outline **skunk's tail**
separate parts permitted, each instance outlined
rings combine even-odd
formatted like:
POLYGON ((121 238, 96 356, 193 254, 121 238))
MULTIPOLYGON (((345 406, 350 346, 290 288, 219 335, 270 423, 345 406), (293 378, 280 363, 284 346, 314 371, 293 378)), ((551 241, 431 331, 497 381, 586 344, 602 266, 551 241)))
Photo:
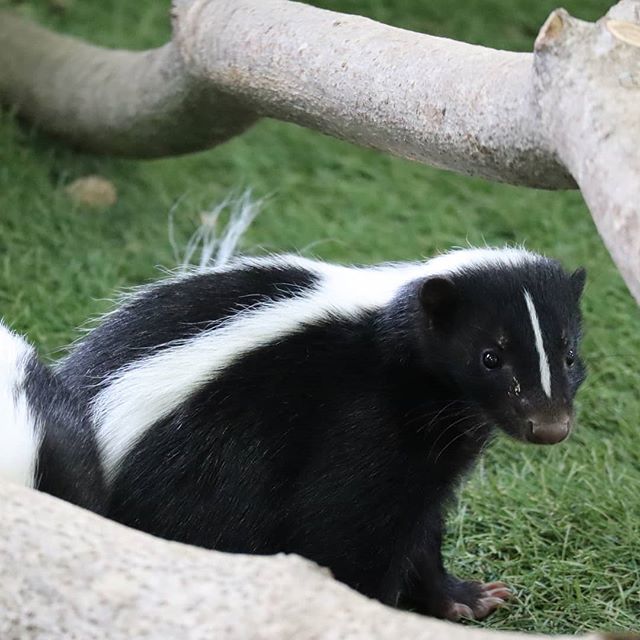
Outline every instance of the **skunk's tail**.
POLYGON ((98 512, 103 511, 104 492, 102 474, 92 430, 83 407, 51 369, 41 362, 34 348, 0 322, 0 478, 49 493, 65 500, 98 512))
POLYGON ((34 349, 23 339, 0 323, 0 477, 27 487, 35 487, 37 467, 38 452, 41 442, 42 434, 28 400, 28 373, 36 357, 34 349))
MULTIPOLYGON (((88 406, 58 372, 43 364, 32 345, 0 323, 0 478, 38 489, 97 512, 103 512, 107 500, 102 468, 88 406)), ((178 267, 180 271, 203 270, 224 265, 233 257, 239 240, 260 210, 261 202, 252 200, 250 190, 238 197, 230 196, 211 211, 203 215, 202 224, 190 240, 178 267), (220 217, 227 219, 226 225, 220 223, 220 217)))

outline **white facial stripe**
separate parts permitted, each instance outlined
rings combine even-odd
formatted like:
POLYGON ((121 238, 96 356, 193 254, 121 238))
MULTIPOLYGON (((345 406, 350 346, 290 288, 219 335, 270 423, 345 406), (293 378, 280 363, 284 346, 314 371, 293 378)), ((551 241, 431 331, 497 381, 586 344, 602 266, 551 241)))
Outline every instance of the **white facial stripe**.
POLYGON ((544 346, 542 334, 538 317, 532 298, 528 291, 524 288, 524 294, 525 300, 530 317, 532 326, 534 332, 536 349, 539 356, 539 360, 541 383, 543 389, 547 397, 551 398, 551 378, 549 362, 544 346))

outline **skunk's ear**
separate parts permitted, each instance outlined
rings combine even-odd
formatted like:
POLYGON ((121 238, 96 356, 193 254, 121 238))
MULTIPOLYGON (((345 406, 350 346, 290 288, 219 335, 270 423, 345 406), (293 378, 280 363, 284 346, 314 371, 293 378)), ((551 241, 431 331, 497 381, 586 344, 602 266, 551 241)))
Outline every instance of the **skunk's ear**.
POLYGON ((573 272, 570 276, 571 286, 576 300, 579 300, 583 292, 585 286, 587 273, 585 268, 580 267, 573 272))
POLYGON ((436 326, 441 327, 450 319, 455 309, 458 298, 457 291, 454 282, 449 278, 441 276, 430 277, 423 281, 420 291, 420 298, 422 306, 426 313, 428 319, 431 326, 436 326))

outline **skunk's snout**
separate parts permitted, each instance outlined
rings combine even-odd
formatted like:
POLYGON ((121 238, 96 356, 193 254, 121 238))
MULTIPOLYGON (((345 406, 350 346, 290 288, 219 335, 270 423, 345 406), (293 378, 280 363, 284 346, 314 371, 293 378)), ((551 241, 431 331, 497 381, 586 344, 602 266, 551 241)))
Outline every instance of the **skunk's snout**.
POLYGON ((571 429, 571 417, 567 414, 562 414, 559 416, 555 416, 551 418, 541 416, 529 418, 527 422, 527 426, 526 439, 532 443, 541 444, 556 444, 566 439, 571 429))

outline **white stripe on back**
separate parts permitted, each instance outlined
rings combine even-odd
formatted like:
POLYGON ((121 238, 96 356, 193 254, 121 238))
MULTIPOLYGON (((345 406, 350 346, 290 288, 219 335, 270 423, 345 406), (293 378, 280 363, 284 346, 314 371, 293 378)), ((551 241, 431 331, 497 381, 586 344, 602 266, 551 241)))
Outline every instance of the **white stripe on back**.
POLYGON ((541 329, 536 309, 531 296, 528 291, 524 288, 524 296, 526 304, 530 317, 535 339, 535 344, 539 359, 540 374, 541 380, 541 385, 547 397, 551 398, 551 378, 549 362, 547 355, 545 351, 541 329))
MULTIPOLYGON (((304 269, 320 278, 316 286, 290 298, 267 303, 238 312, 213 328, 186 340, 177 341, 164 349, 121 368, 104 381, 105 385, 92 402, 92 413, 107 480, 113 480, 122 459, 153 424, 169 415, 194 393, 223 373, 225 369, 247 353, 286 337, 309 324, 332 318, 356 318, 363 313, 381 308, 397 295, 399 288, 415 279, 488 266, 512 266, 541 259, 538 255, 516 248, 494 249, 460 249, 421 263, 390 264, 366 268, 338 266, 295 256, 279 256, 267 258, 251 258, 211 270, 213 274, 253 265, 266 267, 291 266, 304 269)), ((181 276, 178 281, 190 276, 181 276)))

